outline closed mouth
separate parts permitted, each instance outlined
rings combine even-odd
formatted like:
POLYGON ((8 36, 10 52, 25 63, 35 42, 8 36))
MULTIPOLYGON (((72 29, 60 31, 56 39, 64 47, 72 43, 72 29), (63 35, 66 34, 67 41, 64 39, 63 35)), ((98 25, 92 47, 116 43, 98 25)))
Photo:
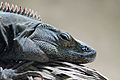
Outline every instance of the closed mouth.
POLYGON ((83 62, 86 63, 94 61, 94 60, 96 56, 96 51, 94 50, 92 51, 84 54, 86 55, 82 56, 84 60, 83 62))
POLYGON ((83 53, 70 51, 68 54, 71 54, 73 56, 73 60, 69 61, 73 63, 78 63, 83 64, 88 63, 94 61, 94 60, 96 56, 96 52, 97 51, 93 50, 89 52, 85 52, 83 53), (77 56, 77 57, 76 58, 76 56, 77 56))

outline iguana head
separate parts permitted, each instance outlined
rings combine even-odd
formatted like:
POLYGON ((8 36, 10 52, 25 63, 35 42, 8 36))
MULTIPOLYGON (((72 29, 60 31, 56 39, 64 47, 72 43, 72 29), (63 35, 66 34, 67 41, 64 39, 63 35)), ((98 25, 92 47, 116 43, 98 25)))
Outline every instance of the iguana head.
POLYGON ((94 49, 82 42, 73 38, 70 34, 61 30, 55 28, 50 25, 46 24, 42 24, 38 25, 32 35, 28 37, 31 38, 35 43, 35 44, 39 45, 39 48, 46 54, 50 61, 66 61, 76 63, 85 63, 92 62, 94 59, 96 55, 96 51, 94 49))
MULTIPOLYGON (((75 39, 68 33, 61 30, 57 29, 50 25, 48 25, 42 22, 40 18, 30 10, 25 9, 22 9, 20 5, 19 9, 16 5, 16 7, 12 6, 11 8, 7 2, 4 6, 2 2, 1 3, 0 11, 1 11, 0 15, 3 20, 2 22, 7 25, 12 24, 13 24, 16 26, 12 29, 15 29, 16 34, 14 39, 15 43, 15 44, 19 44, 17 46, 21 48, 20 50, 18 47, 18 51, 16 48, 16 52, 18 53, 19 52, 23 54, 19 54, 17 55, 21 55, 20 57, 18 56, 20 59, 25 59, 38 61, 42 62, 53 61, 65 61, 77 63, 85 63, 92 62, 94 59, 96 55, 96 51, 95 50, 84 43, 80 41, 75 39), (26 24, 23 24, 24 23, 26 24)), ((13 56, 12 57, 13 59, 13 56)))

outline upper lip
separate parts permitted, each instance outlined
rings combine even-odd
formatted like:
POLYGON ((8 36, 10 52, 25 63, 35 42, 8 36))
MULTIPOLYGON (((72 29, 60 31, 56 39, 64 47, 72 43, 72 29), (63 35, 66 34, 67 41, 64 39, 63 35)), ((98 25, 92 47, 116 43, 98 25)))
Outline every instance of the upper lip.
POLYGON ((84 52, 82 56, 89 57, 94 57, 96 55, 96 51, 94 50, 89 51, 91 52, 84 52))

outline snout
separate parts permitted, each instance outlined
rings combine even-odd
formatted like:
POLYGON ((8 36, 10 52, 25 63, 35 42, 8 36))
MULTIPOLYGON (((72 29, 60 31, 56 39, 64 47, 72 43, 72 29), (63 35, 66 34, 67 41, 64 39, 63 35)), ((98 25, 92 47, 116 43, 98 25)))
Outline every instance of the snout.
POLYGON ((83 59, 83 63, 86 63, 94 61, 94 60, 96 56, 96 50, 91 47, 83 42, 78 40, 75 41, 79 42, 77 43, 81 45, 81 48, 82 52, 78 52, 81 59, 82 58, 83 59))

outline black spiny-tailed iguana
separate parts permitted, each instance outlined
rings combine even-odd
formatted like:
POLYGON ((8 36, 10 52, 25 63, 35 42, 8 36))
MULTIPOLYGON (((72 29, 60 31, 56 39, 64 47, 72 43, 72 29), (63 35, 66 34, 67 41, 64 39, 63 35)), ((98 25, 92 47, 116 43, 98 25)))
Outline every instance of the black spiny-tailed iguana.
POLYGON ((31 10, 23 9, 20 7, 14 7, 13 4, 11 8, 8 3, 5 3, 5 6, 2 2, 1 4, 0 11, 0 60, 4 61, 5 60, 9 60, 13 59, 14 60, 28 60, 41 62, 58 61, 63 61, 77 63, 85 63, 92 62, 94 59, 96 55, 96 51, 95 50, 84 43, 80 41, 75 39, 68 33, 58 29, 52 26, 42 22, 37 15, 32 12, 31 10))

